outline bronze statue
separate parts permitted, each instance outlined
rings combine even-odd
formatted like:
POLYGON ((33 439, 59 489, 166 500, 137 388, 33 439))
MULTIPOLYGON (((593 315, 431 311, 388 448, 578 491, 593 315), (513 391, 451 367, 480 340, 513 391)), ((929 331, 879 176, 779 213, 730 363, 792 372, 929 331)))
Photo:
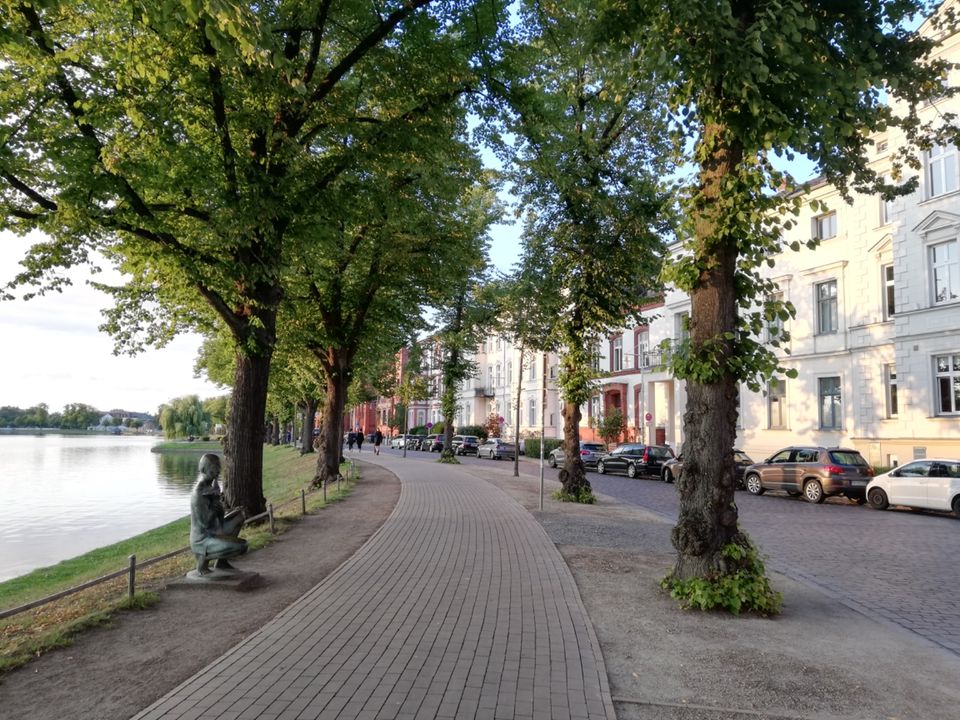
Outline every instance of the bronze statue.
POLYGON ((191 517, 190 546, 197 559, 197 575, 210 575, 209 560, 216 560, 216 569, 233 569, 227 559, 246 553, 247 541, 237 536, 244 522, 243 510, 235 509, 226 514, 222 499, 222 493, 217 480, 221 469, 220 459, 216 454, 208 453, 202 456, 199 463, 200 476, 191 494, 191 517))

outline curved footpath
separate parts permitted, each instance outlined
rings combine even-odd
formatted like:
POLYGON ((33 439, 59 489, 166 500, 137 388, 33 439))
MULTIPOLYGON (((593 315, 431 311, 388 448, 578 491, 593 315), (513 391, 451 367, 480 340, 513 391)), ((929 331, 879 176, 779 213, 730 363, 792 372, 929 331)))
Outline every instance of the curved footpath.
POLYGON ((260 718, 441 718, 509 718, 546 720, 614 718, 602 654, 569 568, 538 522, 506 493, 454 465, 402 462, 394 456, 363 457, 388 469, 402 480, 401 500, 383 527, 349 560, 275 619, 140 714, 137 719, 260 718))

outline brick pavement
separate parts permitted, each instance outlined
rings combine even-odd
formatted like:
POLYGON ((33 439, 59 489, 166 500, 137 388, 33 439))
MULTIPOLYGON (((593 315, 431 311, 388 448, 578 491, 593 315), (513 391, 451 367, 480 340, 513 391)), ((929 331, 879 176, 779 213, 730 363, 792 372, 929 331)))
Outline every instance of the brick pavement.
POLYGON ((138 720, 265 719, 365 719, 394 718, 574 720, 614 717, 600 649, 569 569, 539 524, 505 493, 452 466, 408 461, 385 455, 367 458, 396 472, 403 484, 400 502, 384 526, 347 562, 277 618, 137 716, 138 720))

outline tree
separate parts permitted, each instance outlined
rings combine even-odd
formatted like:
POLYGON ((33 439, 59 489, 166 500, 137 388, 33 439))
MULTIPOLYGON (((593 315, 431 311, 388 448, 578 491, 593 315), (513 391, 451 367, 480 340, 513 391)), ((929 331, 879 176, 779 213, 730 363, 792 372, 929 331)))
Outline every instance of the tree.
POLYGON ((619 441, 627 429, 626 421, 620 409, 618 408, 612 408, 600 419, 596 426, 597 432, 608 445, 619 441))
POLYGON ((65 406, 62 414, 61 427, 65 429, 84 429, 96 425, 102 413, 90 406, 82 403, 73 403, 65 406))
POLYGON ((647 47, 639 42, 628 47, 607 43, 593 32, 593 6, 570 3, 545 5, 532 2, 520 4, 516 36, 490 85, 509 105, 506 118, 504 152, 516 165, 511 177, 527 210, 524 228, 524 263, 539 272, 562 298, 553 329, 553 341, 563 349, 558 381, 563 401, 565 468, 560 472, 565 495, 575 498, 590 496, 590 487, 578 450, 581 407, 593 394, 595 347, 601 336, 631 317, 638 318, 642 300, 657 287, 667 203, 659 185, 669 154, 666 115, 657 78, 633 72, 647 47))
POLYGON ((210 424, 210 417, 206 411, 203 404, 197 395, 189 395, 176 398, 161 406, 158 413, 160 423, 166 438, 179 438, 204 435, 209 432, 210 424))
POLYGON ((226 456, 227 501, 253 515, 263 511, 261 437, 270 367, 287 269, 297 269, 297 252, 313 243, 317 221, 328 221, 330 194, 324 192, 345 172, 376 164, 379 143, 414 131, 409 121, 464 87, 464 57, 493 25, 487 5, 454 5, 425 0, 379 3, 278 2, 248 3, 167 0, 144 4, 94 2, 80 4, 2 2, 0 17, 3 62, 0 66, 0 180, 1 228, 23 233, 40 229, 51 239, 33 246, 24 270, 8 288, 36 285, 42 293, 69 283, 56 269, 85 261, 98 249, 128 274, 124 286, 108 288, 116 300, 105 325, 124 350, 135 351, 147 343, 162 344, 181 328, 229 330, 236 359, 226 456))
MULTIPOLYGON (((943 64, 926 60, 933 41, 908 32, 903 25, 928 4, 896 0, 865 3, 739 1, 734 3, 678 2, 607 4, 610 13, 601 13, 604 30, 633 47, 641 36, 655 45, 653 72, 668 86, 680 145, 691 148, 688 158, 696 170, 684 201, 686 252, 672 265, 666 278, 691 296, 690 339, 673 357, 673 374, 686 380, 687 406, 684 418, 684 472, 678 486, 682 506, 672 540, 678 554, 671 581, 681 594, 695 586, 695 581, 721 584, 741 571, 762 573, 748 536, 738 525, 732 449, 736 430, 738 384, 745 381, 753 390, 780 368, 771 350, 755 341, 765 320, 790 311, 781 304, 756 303, 776 288, 760 271, 782 249, 780 238, 803 199, 791 177, 774 169, 772 157, 800 152, 810 158, 824 177, 841 191, 882 192, 887 196, 914 190, 915 180, 897 190, 884 184, 868 164, 872 133, 899 126, 912 142, 927 142, 915 112, 918 103, 943 92, 940 82, 943 64), (906 112, 898 116, 886 97, 902 102, 906 112)), ((765 605, 766 592, 756 606, 763 611, 776 603, 765 605)))

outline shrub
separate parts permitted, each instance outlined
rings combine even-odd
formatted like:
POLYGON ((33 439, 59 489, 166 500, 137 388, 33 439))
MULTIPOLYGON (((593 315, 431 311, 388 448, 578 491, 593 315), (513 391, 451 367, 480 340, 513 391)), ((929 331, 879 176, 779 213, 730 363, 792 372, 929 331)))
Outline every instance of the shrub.
MULTIPOLYGON (((524 448, 526 456, 532 458, 539 458, 541 441, 540 437, 533 437, 524 440, 524 448)), ((561 446, 563 442, 562 439, 554 438, 545 438, 543 441, 545 459, 553 449, 561 446)))
POLYGON ((489 438, 487 431, 483 426, 475 425, 470 425, 468 426, 464 426, 457 429, 456 434, 465 435, 475 435, 484 441, 489 438))
POLYGON ((561 488, 552 494, 555 499, 562 502, 574 502, 584 504, 595 504, 596 498, 591 489, 584 486, 580 486, 576 493, 570 493, 561 488))
POLYGON ((417 426, 409 429, 407 433, 411 435, 422 435, 424 436, 428 434, 426 426, 417 426))
POLYGON ((772 589, 766 576, 764 564, 755 545, 744 535, 740 535, 737 540, 726 545, 722 550, 723 556, 729 560, 735 571, 723 573, 719 572, 708 578, 699 577, 681 580, 669 575, 661 581, 661 587, 669 591, 672 598, 679 600, 683 607, 696 607, 702 610, 724 609, 736 615, 743 611, 754 612, 764 615, 779 614, 782 602, 782 594, 772 589))

